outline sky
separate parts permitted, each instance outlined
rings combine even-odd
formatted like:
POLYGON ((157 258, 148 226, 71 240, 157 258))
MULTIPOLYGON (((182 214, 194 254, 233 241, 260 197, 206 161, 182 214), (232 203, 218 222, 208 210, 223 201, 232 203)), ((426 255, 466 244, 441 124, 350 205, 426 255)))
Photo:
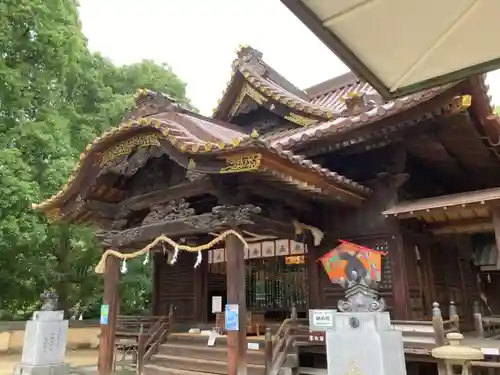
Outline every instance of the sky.
MULTIPOLYGON (((187 95, 202 114, 211 115, 230 77, 232 61, 236 58, 235 51, 240 44, 247 44, 261 51, 265 62, 271 66, 296 86, 303 89, 349 71, 336 56, 327 48, 278 0, 80 0, 80 14, 84 33, 88 39, 90 49, 101 53, 117 64, 128 64, 148 59, 169 64, 174 72, 187 84, 187 95)), ((500 105, 500 70, 487 75, 494 103, 500 105)))

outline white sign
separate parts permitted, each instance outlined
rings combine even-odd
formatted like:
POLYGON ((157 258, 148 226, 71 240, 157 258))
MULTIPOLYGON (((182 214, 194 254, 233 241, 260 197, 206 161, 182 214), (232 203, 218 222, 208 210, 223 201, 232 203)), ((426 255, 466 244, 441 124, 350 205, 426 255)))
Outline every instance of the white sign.
POLYGON ((333 324, 333 320, 332 311, 330 310, 312 310, 313 316, 313 325, 319 327, 331 327, 333 324))
POLYGON ((484 355, 497 356, 499 355, 500 350, 497 348, 481 348, 481 352, 482 351, 484 355))
POLYGON ((217 313, 222 312, 222 297, 220 296, 213 296, 212 299, 212 313, 217 313))
POLYGON ((207 346, 212 347, 216 346, 215 345, 216 338, 218 337, 218 332, 214 330, 213 329, 210 333, 207 344, 207 346))

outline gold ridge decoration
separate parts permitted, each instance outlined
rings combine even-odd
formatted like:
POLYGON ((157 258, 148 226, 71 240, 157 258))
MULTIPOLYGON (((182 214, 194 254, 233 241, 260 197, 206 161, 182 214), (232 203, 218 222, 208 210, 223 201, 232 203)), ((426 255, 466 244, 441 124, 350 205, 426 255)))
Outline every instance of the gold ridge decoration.
POLYGON ((229 111, 230 116, 234 116, 243 102, 246 96, 251 98, 260 105, 262 105, 269 100, 263 95, 251 86, 249 84, 245 84, 239 94, 236 100, 232 106, 230 112, 229 111))
POLYGON ((262 156, 259 152, 254 154, 248 154, 235 156, 226 158, 226 167, 221 168, 220 173, 237 173, 241 172, 254 171, 259 169, 260 167, 262 156))
MULTIPOLYGON (((222 102, 226 94, 228 89, 233 82, 235 74, 238 68, 238 64, 233 62, 231 72, 231 76, 224 89, 221 96, 218 100, 216 108, 213 109, 213 115, 215 115, 219 109, 222 102)), ((241 44, 235 50, 235 54, 238 56, 241 50, 245 49, 243 48, 247 48, 250 46, 241 44)))
POLYGON ((124 141, 119 143, 107 151, 103 153, 100 164, 100 166, 103 166, 112 160, 117 158, 121 156, 130 154, 135 148, 141 147, 156 146, 161 146, 157 134, 150 134, 148 135, 143 135, 130 139, 124 141))
POLYGON ((472 103, 472 99, 471 95, 464 95, 462 96, 461 97, 461 105, 462 109, 466 109, 470 107, 472 103))
POLYGON ((261 93, 291 108, 301 108, 303 111, 323 117, 332 118, 334 115, 333 111, 329 108, 316 105, 300 99, 296 99, 277 89, 269 86, 270 85, 261 78, 255 78, 250 71, 241 69, 242 73, 252 85, 252 86, 257 88, 259 93, 261 93))
POLYGON ((109 249, 105 251, 95 268, 95 272, 102 275, 105 271, 105 264, 108 256, 114 256, 122 260, 130 260, 150 252, 158 243, 166 243, 173 247, 174 249, 191 252, 198 252, 208 250, 210 249, 218 243, 224 240, 228 235, 233 235, 239 239, 244 245, 244 250, 248 250, 248 244, 240 234, 233 230, 228 230, 218 236, 206 244, 193 247, 186 245, 179 244, 167 236, 162 235, 156 238, 155 240, 145 247, 133 253, 125 254, 119 252, 115 250, 109 249))
POLYGON ((194 159, 190 158, 189 159, 187 167, 189 169, 194 169, 196 166, 196 161, 195 163, 194 159))
POLYGON ((308 126, 316 124, 319 121, 316 119, 311 119, 297 114, 292 112, 291 111, 288 115, 284 116, 285 119, 292 122, 302 126, 308 126))

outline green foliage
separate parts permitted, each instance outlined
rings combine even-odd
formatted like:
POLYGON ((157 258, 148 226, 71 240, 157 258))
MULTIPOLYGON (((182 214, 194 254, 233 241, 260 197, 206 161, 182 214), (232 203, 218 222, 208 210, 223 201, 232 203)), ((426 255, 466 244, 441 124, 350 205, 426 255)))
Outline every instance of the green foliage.
POLYGON ((498 115, 500 115, 500 106, 496 106, 495 109, 495 113, 498 115))
MULTIPOLYGON (((191 105, 185 94, 186 85, 166 66, 147 61, 127 66, 117 67, 104 57, 89 52, 79 23, 76 0, 1 0, 0 5, 0 76, 2 80, 0 87, 0 289, 0 319, 23 318, 37 307, 40 293, 47 288, 53 288, 59 293, 61 307, 74 314, 97 315, 102 293, 102 281, 94 272, 93 267, 98 261, 101 251, 90 229, 64 225, 50 225, 32 210, 31 205, 54 194, 65 183, 83 148, 95 137, 111 126, 117 125, 125 110, 132 105, 134 92, 139 88, 149 88, 167 93, 185 105, 191 105)), ((129 273, 124 276, 122 285, 124 301, 121 312, 138 311, 148 306, 151 289, 151 267, 136 261, 129 264, 129 273)))

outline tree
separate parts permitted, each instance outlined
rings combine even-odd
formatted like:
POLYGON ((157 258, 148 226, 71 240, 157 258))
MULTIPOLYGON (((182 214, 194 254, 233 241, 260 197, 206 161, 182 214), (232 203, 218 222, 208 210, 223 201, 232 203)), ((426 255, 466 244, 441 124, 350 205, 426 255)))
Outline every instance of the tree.
MULTIPOLYGON (((0 55, 0 74, 2 81, 0 88, 0 285, 2 292, 0 299, 0 318, 12 318, 23 317, 35 308, 41 292, 50 287, 57 289, 62 307, 66 310, 81 310, 91 306, 98 306, 103 281, 92 271, 100 256, 100 250, 90 229, 63 224, 53 225, 31 210, 31 204, 52 195, 65 183, 81 152, 87 143, 111 126, 116 126, 124 112, 133 102, 132 94, 139 88, 146 87, 166 92, 188 106, 184 85, 169 68, 147 61, 129 66, 116 67, 108 60, 97 54, 90 53, 80 27, 75 0, 3 0, 0 4, 0 55)), ((133 301, 130 306, 143 306, 148 288, 148 267, 135 262, 125 280, 134 280, 134 273, 141 275, 141 284, 130 282, 126 289, 133 301)))

